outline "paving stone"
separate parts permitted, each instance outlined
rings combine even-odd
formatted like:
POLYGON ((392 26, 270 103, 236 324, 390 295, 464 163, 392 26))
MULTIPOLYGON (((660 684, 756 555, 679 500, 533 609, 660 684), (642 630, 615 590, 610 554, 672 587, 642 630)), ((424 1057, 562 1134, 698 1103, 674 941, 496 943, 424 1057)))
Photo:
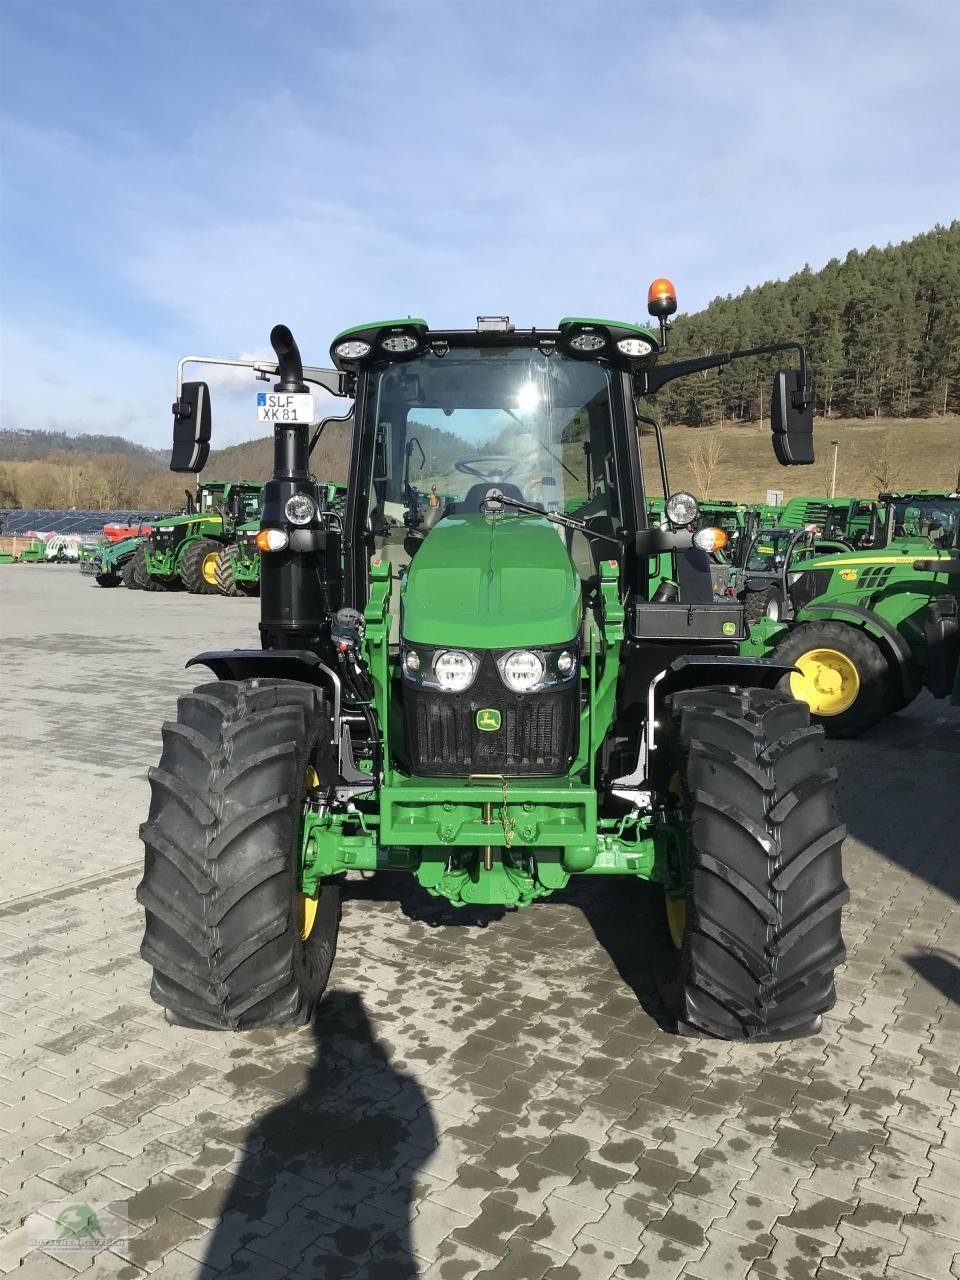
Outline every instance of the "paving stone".
MULTIPOLYGON (((154 1276, 363 1280, 472 1280, 473 1275, 561 1280, 781 1279, 856 1280, 877 1275, 960 1280, 955 1234, 960 1200, 960 1009, 912 963, 948 946, 956 918, 946 855, 960 757, 942 747, 960 728, 960 713, 924 697, 856 743, 827 742, 825 752, 840 771, 851 899, 843 924, 850 957, 838 980, 839 1001, 816 1038, 778 1045, 732 1045, 671 1037, 637 1001, 594 924, 643 944, 644 929, 621 921, 622 886, 585 877, 556 898, 476 928, 397 874, 344 885, 344 923, 327 1003, 348 1000, 365 1015, 371 1035, 259 1032, 232 1036, 168 1027, 148 997, 149 974, 140 959, 135 826, 146 810, 145 769, 156 761, 160 723, 196 677, 181 669, 184 632, 201 628, 200 648, 257 642, 254 602, 186 598, 92 597, 80 582, 23 565, 10 591, 30 601, 4 610, 5 698, 40 750, 55 750, 66 763, 44 819, 67 836, 56 864, 44 859, 29 787, 31 764, 0 741, 6 828, 0 908, 0 1181, 0 1271, 18 1265, 24 1215, 67 1196, 127 1204, 140 1234, 125 1248, 67 1268, 99 1280, 154 1276), (106 794, 97 763, 105 717, 124 765, 110 772, 109 801, 92 811, 85 797, 106 794), (143 680, 144 644, 150 644, 150 680, 143 680), (900 803, 907 768, 912 804, 900 803), (48 662, 62 647, 71 664, 48 662)), ((37 1256, 26 1265, 64 1273, 60 1261, 37 1256)))

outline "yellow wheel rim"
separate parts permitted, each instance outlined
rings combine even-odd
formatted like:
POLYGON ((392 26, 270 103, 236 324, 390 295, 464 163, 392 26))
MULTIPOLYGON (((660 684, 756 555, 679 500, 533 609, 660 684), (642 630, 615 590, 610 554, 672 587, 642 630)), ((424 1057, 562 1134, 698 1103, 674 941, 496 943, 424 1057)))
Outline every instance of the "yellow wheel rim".
POLYGON ((816 648, 801 654, 793 664, 800 670, 789 677, 790 691, 794 697, 808 704, 812 713, 822 716, 836 716, 849 709, 856 700, 860 687, 860 677, 855 663, 842 652, 827 648, 816 648))
POLYGON ((201 569, 202 575, 204 579, 209 585, 217 585, 216 572, 216 565, 219 557, 219 553, 210 552, 203 558, 201 569))
MULTIPOLYGON (((304 941, 309 937, 314 927, 318 909, 319 895, 314 898, 298 891, 296 905, 299 936, 304 941)), ((313 766, 308 766, 305 771, 304 780, 304 800, 309 791, 319 786, 319 778, 313 766)))
POLYGON ((670 935, 674 945, 678 950, 682 949, 686 922, 686 898, 672 899, 665 899, 667 919, 670 935))

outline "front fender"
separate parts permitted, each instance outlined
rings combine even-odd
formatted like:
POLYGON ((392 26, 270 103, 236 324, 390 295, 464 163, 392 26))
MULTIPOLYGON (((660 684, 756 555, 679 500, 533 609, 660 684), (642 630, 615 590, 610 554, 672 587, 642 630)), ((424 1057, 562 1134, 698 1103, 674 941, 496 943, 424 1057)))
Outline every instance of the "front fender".
POLYGON ((769 657, 790 629, 787 623, 764 617, 751 624, 747 636, 740 644, 740 654, 744 657, 769 657))
POLYGON ((904 696, 911 699, 918 690, 919 683, 916 677, 914 659, 908 643, 897 629, 875 612, 859 605, 830 602, 812 602, 797 612, 795 623, 830 621, 836 621, 855 626, 868 633, 876 641, 898 671, 904 696))
POLYGON ((334 742, 339 744, 342 693, 340 676, 310 650, 261 650, 255 649, 206 651, 190 659, 186 664, 187 668, 200 665, 208 667, 219 680, 244 680, 258 678, 289 680, 311 684, 330 690, 333 700, 334 726, 334 742))

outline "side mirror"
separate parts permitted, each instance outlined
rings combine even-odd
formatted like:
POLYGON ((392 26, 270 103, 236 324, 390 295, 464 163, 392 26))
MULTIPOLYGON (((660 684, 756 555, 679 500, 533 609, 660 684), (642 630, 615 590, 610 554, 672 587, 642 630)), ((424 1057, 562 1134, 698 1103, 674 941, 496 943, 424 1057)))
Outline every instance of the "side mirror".
POLYGON ((774 378, 771 402, 771 425, 775 455, 780 465, 808 465, 815 462, 813 440, 813 401, 803 383, 803 375, 799 369, 778 371, 774 378))
POLYGON ((189 382, 182 385, 180 398, 172 405, 174 420, 173 446, 170 464, 171 471, 198 473, 203 469, 209 454, 209 443, 211 436, 211 419, 209 391, 206 382, 189 382))

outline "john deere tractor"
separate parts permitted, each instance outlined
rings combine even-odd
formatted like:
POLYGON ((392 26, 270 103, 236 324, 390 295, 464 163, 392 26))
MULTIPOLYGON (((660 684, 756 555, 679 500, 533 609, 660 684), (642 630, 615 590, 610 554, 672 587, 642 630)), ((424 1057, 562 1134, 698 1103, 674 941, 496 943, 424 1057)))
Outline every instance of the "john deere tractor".
POLYGON ((785 575, 791 606, 791 622, 766 618, 752 628, 741 652, 777 658, 795 667, 782 684, 809 705, 814 719, 832 736, 854 737, 905 706, 925 688, 938 697, 957 697, 960 660, 960 625, 957 618, 960 595, 960 494, 883 494, 887 524, 879 546, 857 551, 844 550, 791 564, 785 575))
POLYGON ((136 584, 148 590, 166 590, 184 587, 193 594, 217 594, 216 564, 221 550, 232 541, 238 525, 259 517, 262 483, 208 481, 198 485, 195 498, 188 493, 187 510, 184 514, 165 519, 156 524, 148 540, 135 552, 134 569, 136 584))
MULTIPOLYGON (((274 391, 260 393, 260 419, 275 422, 275 470, 263 491, 260 649, 211 650, 189 660, 215 677, 181 699, 152 779, 144 875, 137 893, 147 915, 142 955, 153 968, 152 996, 178 1025, 238 1029, 305 1022, 331 972, 340 916, 340 880, 350 870, 405 872, 450 904, 526 907, 587 874, 655 882, 674 950, 662 983, 682 1032, 733 1039, 777 1039, 813 1032, 834 1000, 834 968, 843 956, 839 917, 846 898, 832 772, 806 706, 775 687, 791 667, 775 658, 742 658, 743 608, 713 601, 709 559, 718 531, 698 528, 698 503, 689 493, 670 491, 660 444, 667 527, 649 524, 637 424, 653 422, 641 405, 669 381, 760 353, 792 351, 799 366, 776 374, 772 418, 775 454, 784 465, 812 462, 812 402, 803 349, 790 343, 670 362, 661 359, 675 298, 670 282, 657 281, 649 298, 661 330, 591 318, 566 318, 544 329, 518 330, 504 317, 480 318, 474 329, 433 331, 420 318, 367 324, 342 332, 331 345, 333 369, 305 368, 288 328, 271 331, 276 362, 228 361, 277 378, 274 391), (346 516, 325 512, 308 461, 314 415, 311 385, 353 400, 355 415, 346 516)), ((210 446, 210 401, 204 382, 178 382, 172 468, 198 469, 210 446)))

